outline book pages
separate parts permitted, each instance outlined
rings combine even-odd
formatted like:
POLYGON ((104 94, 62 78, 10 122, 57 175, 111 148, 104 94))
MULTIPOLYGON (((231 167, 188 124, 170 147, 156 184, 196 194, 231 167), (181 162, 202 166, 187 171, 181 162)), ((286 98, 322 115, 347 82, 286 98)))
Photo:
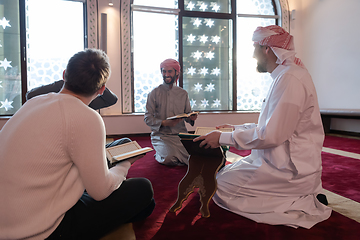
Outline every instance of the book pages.
POLYGON ((199 114, 199 112, 190 112, 192 113, 187 113, 189 114, 185 113, 179 114, 175 116, 169 117, 166 119, 168 120, 182 118, 186 118, 191 116, 192 115, 199 114))
POLYGON ((223 128, 217 129, 214 127, 197 127, 194 134, 197 135, 204 135, 212 131, 217 130, 223 132, 231 132, 234 130, 231 128, 223 128))
POLYGON ((106 148, 106 152, 107 156, 111 163, 122 160, 132 157, 140 155, 153 150, 153 149, 149 147, 146 147, 142 148, 136 141, 132 141, 127 143, 108 148, 106 148))

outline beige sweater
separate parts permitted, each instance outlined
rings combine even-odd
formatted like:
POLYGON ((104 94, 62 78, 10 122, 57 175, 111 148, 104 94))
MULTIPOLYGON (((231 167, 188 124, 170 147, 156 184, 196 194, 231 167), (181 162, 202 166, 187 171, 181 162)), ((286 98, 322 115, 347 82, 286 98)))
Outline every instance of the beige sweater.
POLYGON ((97 112, 91 109, 78 99, 66 94, 51 93, 46 95, 36 97, 30 100, 8 121, 0 132, 0 239, 19 239, 24 238, 43 239, 49 236, 58 226, 67 210, 71 208, 79 199, 83 193, 84 189, 96 200, 104 199, 117 189, 125 178, 131 163, 126 161, 109 170, 106 163, 105 144, 106 135, 103 120, 97 112))

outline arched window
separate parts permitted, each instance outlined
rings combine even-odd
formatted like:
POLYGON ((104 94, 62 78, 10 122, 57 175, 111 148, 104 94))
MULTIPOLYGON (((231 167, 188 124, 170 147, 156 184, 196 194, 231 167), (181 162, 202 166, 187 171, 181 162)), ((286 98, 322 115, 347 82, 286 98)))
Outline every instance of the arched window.
POLYGON ((287 1, 261 0, 205 0, 201 1, 189 0, 133 0, 132 4, 127 3, 123 0, 121 7, 123 19, 122 26, 122 34, 123 79, 123 112, 144 112, 148 92, 163 82, 159 67, 161 61, 167 58, 173 58, 179 60, 182 68, 182 73, 178 84, 188 91, 192 109, 201 111, 242 110, 259 111, 271 81, 269 74, 261 74, 256 72, 256 60, 252 58, 253 48, 251 39, 253 31, 259 26, 275 24, 288 28, 288 10, 287 1), (127 20, 124 16, 130 16, 127 20), (133 90, 130 94, 129 89, 133 90))

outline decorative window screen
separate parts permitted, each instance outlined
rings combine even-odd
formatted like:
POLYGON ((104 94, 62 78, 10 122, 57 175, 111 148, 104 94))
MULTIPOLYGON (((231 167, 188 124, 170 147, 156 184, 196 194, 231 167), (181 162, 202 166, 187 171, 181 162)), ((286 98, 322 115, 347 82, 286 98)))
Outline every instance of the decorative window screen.
POLYGON ((132 86, 133 99, 123 98, 123 112, 144 112, 148 93, 155 87, 163 82, 159 67, 161 61, 167 58, 175 58, 181 63, 182 71, 180 86, 188 91, 193 110, 209 111, 228 110, 240 110, 259 111, 263 100, 271 82, 270 75, 256 73, 256 61, 253 57, 252 34, 256 27, 277 24, 288 30, 289 26, 288 4, 286 0, 237 0, 235 5, 233 1, 208 0, 198 1, 188 0, 160 1, 134 0, 133 5, 127 4, 125 9, 125 0, 123 0, 121 8, 123 17, 132 13, 127 22, 123 21, 122 32, 132 33, 132 35, 122 35, 123 41, 122 51, 127 53, 127 58, 122 63, 129 67, 126 73, 128 78, 122 78, 123 86, 132 86), (231 8, 236 5, 236 9, 231 8))
POLYGON ((54 0, 26 0, 26 40, 28 88, 29 90, 36 87, 54 82, 63 78, 62 74, 70 57, 85 48, 84 41, 85 37, 84 28, 84 6, 82 2, 76 1, 54 0), (63 14, 66 13, 66 18, 63 14))
POLYGON ((13 115, 21 106, 22 99, 21 94, 21 67, 20 44, 20 26, 19 5, 19 1, 9 0, 0 0, 0 115, 13 115))

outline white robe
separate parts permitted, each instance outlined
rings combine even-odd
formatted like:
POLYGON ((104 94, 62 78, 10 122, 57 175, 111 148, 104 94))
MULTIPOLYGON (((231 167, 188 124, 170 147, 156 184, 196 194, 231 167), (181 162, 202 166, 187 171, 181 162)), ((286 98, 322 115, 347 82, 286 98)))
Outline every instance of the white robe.
MULTIPOLYGON (((175 85, 170 89, 168 84, 163 83, 151 91, 148 96, 146 106, 146 111, 144 117, 145 122, 151 129, 151 142, 156 152, 155 159, 160 163, 167 165, 181 165, 188 164, 188 159, 189 155, 180 140, 178 133, 187 133, 187 129, 183 120, 174 127, 165 127, 161 125, 162 121, 169 117, 183 113, 187 113, 191 112, 191 107, 187 91, 175 85)), ((189 124, 194 125, 194 122, 189 119, 185 119, 189 124)))
POLYGON ((221 145, 233 146, 239 149, 252 149, 251 154, 239 161, 224 167, 217 175, 218 190, 213 198, 216 204, 223 208, 261 223, 277 225, 288 225, 294 227, 310 228, 317 223, 330 217, 332 209, 322 204, 316 199, 316 195, 322 192, 321 174, 322 170, 321 159, 321 154, 324 136, 315 87, 307 70, 295 65, 285 66, 280 64, 271 74, 273 81, 263 105, 257 124, 246 124, 237 126, 232 133, 222 133, 219 141, 221 145))

